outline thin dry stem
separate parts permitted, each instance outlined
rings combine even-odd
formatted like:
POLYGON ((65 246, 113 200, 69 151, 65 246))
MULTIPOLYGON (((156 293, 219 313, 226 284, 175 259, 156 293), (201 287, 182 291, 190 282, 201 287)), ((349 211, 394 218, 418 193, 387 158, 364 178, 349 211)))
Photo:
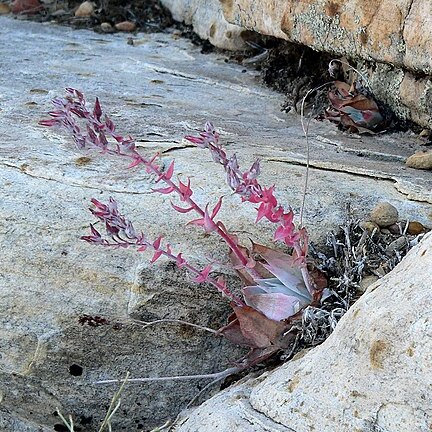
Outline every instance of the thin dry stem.
POLYGON ((69 432, 75 432, 73 420, 71 415, 69 415, 69 422, 67 421, 60 411, 59 408, 56 408, 56 411, 58 415, 63 422, 66 427, 68 428, 69 432))
POLYGON ((302 229, 303 225, 303 218, 307 191, 309 178, 310 164, 310 150, 309 133, 308 135, 310 123, 312 119, 311 115, 309 118, 308 122, 306 126, 305 134, 306 144, 306 168, 304 188, 303 190, 301 207, 300 212, 300 226, 302 229))
POLYGON ((113 397, 104 419, 98 431, 99 432, 103 432, 107 426, 109 431, 110 432, 112 431, 111 424, 111 420, 114 415, 120 406, 121 402, 121 398, 120 397, 123 391, 127 381, 130 374, 131 373, 127 372, 126 377, 122 380, 118 381, 122 383, 120 387, 113 397))
MULTIPOLYGON (((242 369, 238 367, 233 367, 217 373, 208 374, 190 375, 171 376, 159 377, 135 378, 128 379, 128 383, 143 383, 154 382, 177 381, 183 381, 199 379, 221 379, 225 377, 240 371, 242 369)), ((105 384, 118 383, 124 380, 114 379, 112 380, 103 380, 94 382, 94 384, 105 384)))
POLYGON ((361 77, 364 82, 369 88, 371 91, 371 86, 366 76, 357 69, 350 64, 342 60, 338 59, 332 59, 330 62, 330 63, 334 61, 339 62, 339 63, 349 67, 349 69, 353 70, 355 72, 361 77))
POLYGON ((209 332, 216 335, 219 335, 218 331, 215 330, 207 327, 191 323, 186 321, 175 319, 162 319, 148 322, 135 319, 132 319, 132 322, 143 326, 143 328, 146 328, 153 325, 158 324, 176 324, 185 325, 209 332))
POLYGON ((240 371, 240 369, 236 370, 237 371, 231 372, 228 368, 225 372, 225 374, 221 374, 220 376, 213 380, 202 388, 192 399, 187 405, 186 408, 188 408, 192 406, 202 394, 206 391, 211 387, 224 379, 229 376, 240 371))

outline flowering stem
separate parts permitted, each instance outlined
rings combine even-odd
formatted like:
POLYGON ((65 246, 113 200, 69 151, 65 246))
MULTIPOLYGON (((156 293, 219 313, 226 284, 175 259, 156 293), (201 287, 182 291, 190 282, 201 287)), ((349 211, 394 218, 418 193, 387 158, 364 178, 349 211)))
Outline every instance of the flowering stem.
MULTIPOLYGON (((272 223, 279 224, 275 232, 274 240, 282 241, 288 246, 294 249, 297 257, 305 257, 307 249, 306 231, 302 226, 298 230, 293 223, 294 215, 290 207, 286 210, 279 204, 274 194, 274 186, 267 188, 263 187, 257 179, 260 173, 260 167, 259 160, 256 160, 248 170, 242 171, 238 163, 236 154, 232 154, 229 158, 219 142, 219 134, 215 129, 211 123, 207 122, 203 131, 197 136, 186 136, 187 140, 197 145, 197 147, 209 150, 214 161, 222 165, 227 176, 227 182, 231 189, 237 194, 241 196, 242 202, 248 201, 260 205, 256 208, 258 212, 256 222, 263 218, 265 218, 272 223)), ((306 264, 301 264, 300 269, 307 289, 312 294, 317 291, 315 285, 308 271, 306 264)), ((303 207, 302 207, 301 217, 302 219, 303 207)))
MULTIPOLYGON (((181 181, 177 184, 171 180, 173 172, 173 163, 166 173, 162 172, 159 166, 153 162, 157 158, 156 154, 151 160, 141 156, 136 149, 135 140, 130 136, 124 137, 116 133, 114 123, 106 116, 102 122, 103 111, 97 98, 92 112, 87 109, 84 95, 76 89, 67 88, 68 97, 54 99, 53 103, 57 110, 49 113, 53 118, 49 120, 41 120, 40 124, 46 126, 60 126, 71 132, 78 147, 83 148, 90 146, 108 154, 125 157, 132 159, 131 167, 143 164, 146 168, 147 172, 157 175, 157 182, 162 181, 169 187, 157 191, 166 194, 176 192, 182 201, 189 205, 188 209, 184 209, 174 206, 177 211, 188 212, 193 210, 202 218, 206 217, 206 212, 191 198, 192 192, 189 185, 185 185, 181 181), (87 134, 82 132, 75 117, 86 120, 87 134), (107 135, 114 139, 114 143, 107 141, 107 135)), ((226 230, 220 227, 221 223, 213 220, 215 215, 206 219, 208 224, 206 231, 213 231, 221 237, 236 256, 240 262, 251 275, 256 277, 260 276, 252 269, 248 268, 248 259, 241 250, 226 230)))
MULTIPOLYGON (((136 152, 134 158, 138 159, 153 173, 159 176, 163 176, 160 178, 179 195, 181 199, 185 202, 203 218, 205 213, 201 208, 192 198, 186 195, 180 190, 179 186, 170 179, 166 178, 157 165, 154 164, 143 157, 136 152)), ((227 232, 221 228, 219 223, 215 222, 211 219, 211 227, 225 242, 232 251, 233 251, 240 261, 242 265, 254 275, 258 277, 260 276, 252 269, 247 268, 248 259, 242 252, 236 243, 231 238, 227 232)))
MULTIPOLYGON (((172 376, 158 377, 138 378, 134 378, 128 379, 128 383, 141 383, 150 382, 173 381, 177 381, 199 379, 215 379, 219 380, 224 378, 235 373, 239 372, 244 368, 238 367, 232 367, 218 373, 195 375, 172 376)), ((95 381, 94 384, 103 384, 118 383, 123 381, 121 380, 115 380, 107 380, 95 381)))
MULTIPOLYGON (((223 284, 212 278, 207 276, 205 282, 209 283, 215 287, 224 295, 239 306, 245 306, 245 303, 237 296, 229 291, 223 284)), ((201 271, 188 263, 184 263, 184 267, 192 273, 197 274, 195 275, 199 276, 203 273, 201 271)), ((176 261, 176 256, 166 251, 162 250, 162 254, 171 260, 176 261)))
MULTIPOLYGON (((119 241, 114 240, 112 243, 106 241, 103 245, 107 247, 136 247, 138 248, 143 246, 150 247, 160 256, 164 256, 171 260, 171 261, 178 262, 178 257, 167 250, 160 247, 156 247, 149 241, 142 239, 138 242, 135 243, 118 237, 119 241)), ((246 304, 237 296, 229 291, 225 285, 217 280, 207 275, 203 277, 203 282, 206 282, 212 285, 226 297, 240 307, 246 304)), ((190 272, 194 274, 198 277, 202 277, 204 272, 200 270, 183 260, 181 264, 178 264, 179 267, 185 267, 190 272)))

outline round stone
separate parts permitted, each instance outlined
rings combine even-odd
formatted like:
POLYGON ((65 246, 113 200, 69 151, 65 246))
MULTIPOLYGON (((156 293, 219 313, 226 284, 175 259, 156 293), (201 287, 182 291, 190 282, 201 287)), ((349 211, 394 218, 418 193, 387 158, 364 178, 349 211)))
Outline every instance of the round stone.
POLYGON ((425 231, 425 227, 419 222, 415 221, 411 221, 408 225, 408 229, 407 230, 409 234, 413 235, 417 235, 425 231))
POLYGON ((375 223, 382 227, 387 227, 394 224, 398 221, 398 211, 394 206, 387 202, 381 202, 374 208, 370 214, 370 220, 375 223))
POLYGON ((417 169, 432 170, 432 151, 427 151, 425 152, 418 152, 411 156, 407 159, 406 164, 409 167, 417 169))
POLYGON ((362 221, 360 224, 360 226, 363 230, 367 231, 370 236, 371 234, 371 236, 380 232, 380 230, 379 226, 375 222, 369 221, 362 221))

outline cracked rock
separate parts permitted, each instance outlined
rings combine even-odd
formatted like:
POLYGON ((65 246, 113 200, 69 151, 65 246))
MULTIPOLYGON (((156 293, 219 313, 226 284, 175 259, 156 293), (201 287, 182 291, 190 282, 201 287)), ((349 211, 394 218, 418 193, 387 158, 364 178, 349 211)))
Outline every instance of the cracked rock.
MULTIPOLYGON (((148 267, 146 256, 128 251, 98 249, 79 240, 93 220, 88 211, 91 197, 105 202, 112 195, 137 228, 154 238, 163 233, 174 249, 198 264, 221 263, 221 271, 229 274, 227 251, 217 239, 187 225, 188 216, 170 211, 170 202, 151 192, 156 180, 141 169, 127 169, 127 162, 91 152, 79 152, 71 138, 58 131, 37 126, 51 108, 51 98, 63 95, 63 88, 72 86, 84 91, 91 102, 97 95, 121 134, 135 136, 144 155, 160 154, 160 162, 168 166, 175 157, 177 172, 190 177, 197 201, 214 205, 221 195, 225 196, 220 215, 228 229, 238 234, 240 242, 256 241, 270 244, 275 228, 267 223, 254 224, 257 212, 230 193, 220 168, 205 151, 184 143, 183 136, 196 133, 208 119, 218 128, 228 153, 236 152, 242 166, 248 167, 257 156, 262 160, 261 182, 266 185, 276 184, 277 198, 299 210, 305 181, 306 147, 299 117, 279 112, 283 96, 257 84, 257 72, 227 62, 221 53, 200 55, 200 48, 169 33, 139 35, 140 44, 128 45, 124 34, 102 34, 52 25, 21 21, 2 16, 0 20, 0 37, 15 43, 2 45, 2 61, 8 65, 8 74, 0 74, 1 115, 0 130, 0 240, 3 247, 0 263, 0 431, 51 432, 60 419, 52 414, 58 406, 66 417, 70 413, 83 431, 96 431, 117 386, 92 384, 99 379, 123 378, 128 370, 136 377, 219 372, 240 355, 233 346, 209 335, 175 326, 157 326, 144 329, 130 322, 130 317, 189 319, 199 324, 216 328, 225 323, 229 308, 225 300, 206 287, 197 286, 162 262, 160 266, 148 267), (92 418, 87 425, 80 424, 80 420, 92 418), (11 86, 11 76, 19 77, 11 86)), ((378 201, 392 201, 406 221, 413 216, 427 227, 432 199, 429 173, 400 168, 416 144, 409 136, 352 137, 341 135, 334 126, 313 121, 310 125, 311 167, 304 219, 313 242, 319 242, 345 220, 347 202, 363 218, 378 201), (369 150, 358 158, 359 150, 369 150), (409 193, 420 200, 407 199, 409 193), (403 184, 405 193, 396 190, 403 184)), ((146 431, 176 416, 207 382, 192 382, 127 386, 122 396, 122 406, 113 420, 113 430, 135 430, 140 423, 146 431)), ((252 419, 265 425, 265 418, 252 414, 252 419)))
POLYGON ((432 402, 428 396, 432 380, 432 299, 430 295, 430 270, 432 266, 432 233, 430 233, 408 254, 396 268, 380 280, 373 283, 341 320, 332 335, 321 345, 309 351, 302 357, 291 361, 262 377, 239 383, 225 390, 188 414, 176 432, 204 432, 208 431, 229 432, 236 430, 304 432, 316 431, 327 432, 377 431, 426 432, 432 422, 432 402), (278 428, 268 430, 261 419, 264 415, 267 424, 274 422, 278 428), (241 399, 235 398, 237 394, 245 395, 241 399))

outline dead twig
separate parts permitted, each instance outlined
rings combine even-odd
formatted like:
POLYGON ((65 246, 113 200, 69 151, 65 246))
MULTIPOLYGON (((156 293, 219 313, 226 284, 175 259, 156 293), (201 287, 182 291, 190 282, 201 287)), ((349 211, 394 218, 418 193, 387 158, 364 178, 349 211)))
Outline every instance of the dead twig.
MULTIPOLYGON (((209 374, 187 375, 170 376, 158 377, 134 378, 128 379, 128 383, 144 383, 155 382, 178 381, 184 381, 200 379, 208 379, 219 380, 242 370, 244 368, 236 367, 232 367, 220 372, 209 374)), ((104 380, 96 381, 92 384, 105 384, 118 383, 123 381, 119 379, 112 379, 110 380, 104 380)))

